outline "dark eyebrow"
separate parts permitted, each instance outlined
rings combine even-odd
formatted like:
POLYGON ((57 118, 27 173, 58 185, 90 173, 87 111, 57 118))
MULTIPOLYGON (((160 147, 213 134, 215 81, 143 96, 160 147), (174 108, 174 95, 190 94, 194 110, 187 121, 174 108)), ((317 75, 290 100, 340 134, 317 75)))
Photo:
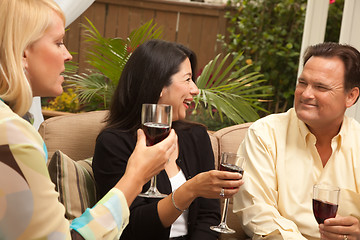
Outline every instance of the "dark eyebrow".
POLYGON ((318 86, 323 87, 329 89, 331 88, 329 85, 318 82, 315 82, 315 86, 318 86))
POLYGON ((192 75, 193 74, 189 72, 185 74, 184 75, 184 76, 188 76, 191 77, 192 75))
POLYGON ((299 77, 297 81, 306 81, 304 78, 300 77, 299 77))

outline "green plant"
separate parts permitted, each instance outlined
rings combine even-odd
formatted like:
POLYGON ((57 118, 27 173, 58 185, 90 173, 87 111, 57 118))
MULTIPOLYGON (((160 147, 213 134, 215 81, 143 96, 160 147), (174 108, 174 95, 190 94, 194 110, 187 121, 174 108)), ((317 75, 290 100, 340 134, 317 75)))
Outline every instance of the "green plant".
POLYGON ((268 83, 274 87, 274 94, 271 102, 268 103, 267 110, 270 112, 282 112, 293 106, 293 96, 297 75, 300 48, 306 9, 306 0, 275 0, 271 1, 257 0, 232 0, 231 2, 236 6, 234 11, 227 12, 226 17, 229 21, 229 27, 227 30, 229 34, 228 39, 223 36, 218 36, 227 52, 232 53, 236 56, 243 54, 240 59, 243 66, 246 61, 254 63, 252 69, 263 74, 268 83))
POLYGON ((332 3, 329 6, 328 16, 326 29, 325 40, 325 41, 332 42, 338 42, 339 40, 340 32, 342 17, 344 2, 344 0, 337 0, 332 3))
POLYGON ((124 67, 131 54, 139 45, 147 40, 160 38, 162 34, 161 28, 156 28, 156 24, 153 24, 151 20, 132 32, 127 39, 115 38, 104 38, 99 32, 89 19, 87 19, 89 26, 83 25, 85 29, 86 39, 88 42, 92 43, 91 47, 88 51, 88 58, 87 62, 94 68, 89 70, 85 73, 79 74, 70 74, 67 76, 70 82, 70 86, 75 87, 81 102, 84 103, 92 102, 92 105, 97 106, 97 108, 107 109, 111 100, 112 95, 116 87, 124 67))
POLYGON ((61 95, 51 100, 51 98, 44 98, 44 101, 48 101, 45 103, 41 105, 43 105, 43 109, 56 111, 73 112, 78 112, 80 108, 80 104, 76 94, 72 88, 67 88, 61 95))
POLYGON ((231 120, 235 123, 251 122, 256 120, 260 117, 255 109, 266 112, 267 111, 258 105, 259 99, 270 96, 271 90, 269 86, 262 84, 266 81, 262 79, 263 76, 257 72, 243 73, 252 65, 246 65, 238 70, 236 71, 232 71, 234 67, 242 56, 240 53, 227 67, 226 63, 230 55, 228 54, 219 62, 220 55, 218 55, 206 65, 200 76, 197 79, 197 83, 200 93, 194 98, 196 104, 195 109, 201 101, 206 106, 211 117, 214 109, 216 109, 220 117, 221 121, 223 121, 223 113, 231 120))
MULTIPOLYGON (((268 103, 267 110, 273 113, 285 111, 293 106, 293 95, 297 78, 299 55, 301 47, 307 0, 275 0, 271 1, 257 0, 228 0, 229 4, 235 5, 235 10, 226 12, 226 17, 229 21, 228 33, 229 37, 219 35, 219 39, 228 53, 233 53, 236 57, 239 53, 244 55, 239 59, 243 63, 253 63, 253 69, 263 74, 268 83, 274 87, 274 94, 271 102, 268 103)), ((344 0, 337 0, 329 6, 329 10, 326 30, 325 41, 330 41, 337 42, 339 36, 344 0)))
POLYGON ((203 104, 199 104, 195 110, 194 107, 193 107, 189 109, 186 118, 191 121, 198 122, 204 124, 207 128, 208 130, 212 131, 216 131, 225 127, 233 125, 233 121, 226 117, 226 115, 221 118, 219 114, 216 109, 212 109, 212 113, 209 112, 208 108, 206 108, 203 104))
MULTIPOLYGON (((271 89, 269 86, 261 86, 264 82, 262 75, 256 72, 244 73, 250 64, 236 71, 232 71, 242 55, 238 55, 231 62, 228 55, 221 60, 219 54, 204 68, 197 81, 200 93, 195 99, 196 104, 195 109, 200 106, 200 102, 207 110, 212 118, 214 108, 222 122, 225 114, 228 119, 234 123, 242 123, 248 121, 254 121, 260 117, 256 110, 267 111, 259 106, 259 98, 269 96, 271 89), (230 60, 231 64, 225 64, 230 60)), ((77 74, 70 76, 72 86, 76 88, 78 94, 81 102, 101 101, 105 110, 109 105, 110 99, 120 77, 122 70, 133 50, 147 39, 160 38, 161 34, 161 30, 154 24, 150 21, 139 28, 133 31, 127 39, 111 38, 105 38, 101 36, 93 24, 88 20, 90 26, 86 28, 87 40, 94 43, 89 51, 89 64, 95 68, 87 71, 89 73, 77 74)))

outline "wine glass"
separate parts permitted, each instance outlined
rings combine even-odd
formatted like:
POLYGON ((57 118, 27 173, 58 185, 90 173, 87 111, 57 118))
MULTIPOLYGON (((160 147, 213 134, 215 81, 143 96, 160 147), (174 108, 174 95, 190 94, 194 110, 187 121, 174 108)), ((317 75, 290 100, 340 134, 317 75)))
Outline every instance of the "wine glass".
MULTIPOLYGON (((169 135, 172 121, 172 106, 163 104, 143 104, 142 107, 141 119, 142 127, 146 136, 146 142, 147 146, 152 146, 166 138, 169 135)), ((152 176, 150 183, 150 188, 144 193, 140 193, 139 196, 149 198, 163 198, 168 196, 159 192, 156 186, 156 176, 152 176)))
MULTIPOLYGON (((238 172, 243 175, 244 171, 245 163, 245 158, 235 153, 223 152, 221 156, 221 161, 219 166, 219 170, 223 171, 238 172)), ((230 198, 226 198, 224 202, 224 205, 220 224, 216 226, 211 226, 210 229, 217 232, 230 234, 235 232, 236 231, 228 227, 226 222, 228 209, 229 199, 230 198)))
POLYGON ((336 215, 338 207, 339 194, 340 190, 339 187, 322 184, 315 184, 313 187, 313 212, 318 224, 324 223, 324 221, 328 218, 334 218, 336 215))

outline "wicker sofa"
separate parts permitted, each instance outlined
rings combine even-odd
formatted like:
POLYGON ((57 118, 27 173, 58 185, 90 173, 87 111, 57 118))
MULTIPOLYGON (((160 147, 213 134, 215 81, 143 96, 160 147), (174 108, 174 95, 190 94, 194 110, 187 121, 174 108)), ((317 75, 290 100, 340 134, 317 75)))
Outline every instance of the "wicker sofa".
MULTIPOLYGON (((46 120, 40 126, 39 131, 45 142, 48 148, 49 164, 53 164, 54 153, 59 150, 71 159, 77 161, 92 157, 96 138, 99 132, 104 125, 102 121, 107 111, 94 111, 91 112, 53 117, 46 120)), ((210 137, 215 157, 215 165, 217 166, 219 161, 220 153, 225 151, 228 152, 236 152, 238 147, 245 135, 250 123, 245 123, 224 128, 215 132, 209 132, 210 137)), ((239 240, 247 238, 243 231, 236 215, 232 213, 232 201, 230 201, 229 210, 227 221, 229 226, 237 231, 236 233, 228 235, 222 234, 219 239, 224 240, 226 239, 231 240, 235 239, 239 240)), ((66 175, 71 176, 79 174, 67 169, 66 175)), ((69 200, 71 206, 77 205, 75 198, 69 200)), ((57 177, 50 176, 56 185, 57 177)), ((86 191, 79 194, 84 195, 92 191, 86 191)), ((91 167, 86 169, 92 174, 91 167)), ((66 208, 68 204, 64 204, 66 208)), ((59 173, 59 170, 54 171, 59 173)), ((79 214, 79 211, 75 216, 79 214)))

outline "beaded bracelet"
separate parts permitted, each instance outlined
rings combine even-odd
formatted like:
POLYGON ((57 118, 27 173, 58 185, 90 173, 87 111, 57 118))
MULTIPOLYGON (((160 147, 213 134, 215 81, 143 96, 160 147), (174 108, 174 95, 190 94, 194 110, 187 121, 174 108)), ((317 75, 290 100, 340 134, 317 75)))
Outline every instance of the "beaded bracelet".
POLYGON ((173 205, 178 211, 183 212, 187 210, 185 209, 186 210, 181 210, 175 203, 174 196, 175 192, 177 189, 173 191, 172 194, 171 198, 172 200, 173 205))

